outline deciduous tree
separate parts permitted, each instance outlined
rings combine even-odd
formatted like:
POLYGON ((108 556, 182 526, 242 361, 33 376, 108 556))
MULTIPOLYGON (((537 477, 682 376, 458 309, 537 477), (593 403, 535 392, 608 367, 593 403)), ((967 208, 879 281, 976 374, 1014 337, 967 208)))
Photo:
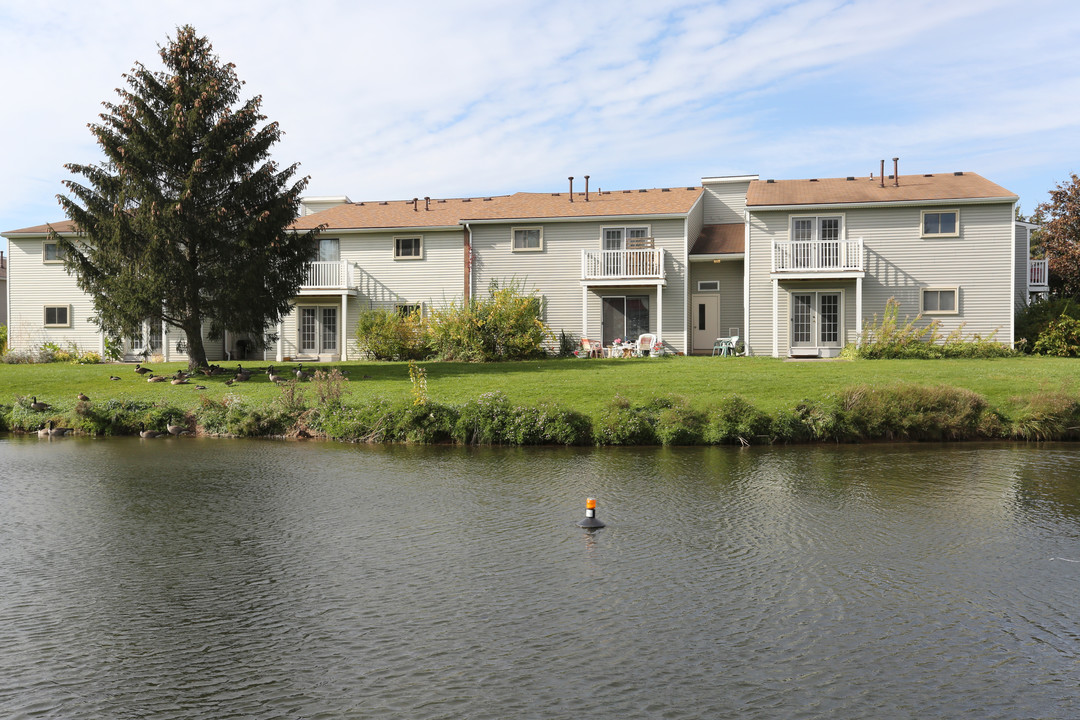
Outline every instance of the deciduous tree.
POLYGON ((1073 173, 1069 182, 1059 183, 1055 189, 1050 191, 1050 199, 1037 207, 1032 219, 1041 225, 1039 232, 1048 263, 1051 292, 1057 295, 1080 298, 1080 177, 1073 173))
POLYGON ((301 284, 317 230, 301 234, 290 231, 307 178, 293 180, 297 164, 281 169, 270 158, 270 150, 283 134, 276 122, 265 123, 259 95, 240 103, 241 83, 231 63, 223 63, 213 51, 210 42, 186 25, 159 52, 165 70, 151 70, 138 62, 124 78, 117 103, 105 102, 100 123, 89 126, 106 159, 98 164, 67 164, 66 168, 83 179, 64 181, 70 196, 59 195, 60 203, 80 234, 56 239, 66 252, 65 262, 81 288, 93 297, 99 325, 112 336, 136 335, 144 321, 163 322, 184 332, 191 366, 206 365, 202 328, 213 338, 227 330, 259 337, 289 311, 289 303, 301 284))

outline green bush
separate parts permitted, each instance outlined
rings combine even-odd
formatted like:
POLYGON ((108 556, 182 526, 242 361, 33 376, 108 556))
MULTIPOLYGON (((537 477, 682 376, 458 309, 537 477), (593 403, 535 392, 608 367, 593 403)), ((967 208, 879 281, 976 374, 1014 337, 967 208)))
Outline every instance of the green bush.
POLYGON ((1047 324, 1033 344, 1033 352, 1037 354, 1065 357, 1077 357, 1080 353, 1080 320, 1070 316, 1063 314, 1058 318, 1051 321, 1047 324))
POLYGON ((912 319, 906 317, 903 323, 898 322, 899 303, 893 298, 889 298, 881 322, 875 315, 872 321, 865 322, 859 344, 849 344, 842 352, 845 357, 867 359, 918 359, 1007 357, 1015 354, 1015 350, 995 340, 996 330, 985 338, 977 333, 965 338, 962 324, 946 336, 941 335, 941 322, 936 319, 923 326, 917 324, 922 318, 921 314, 912 319))
POLYGON ((1050 440, 1080 439, 1080 399, 1059 393, 1041 393, 1032 397, 1015 412, 1010 428, 1010 435, 1016 439, 1043 441, 1050 440))
POLYGON ((714 407, 708 410, 704 434, 705 441, 710 444, 737 444, 746 445, 769 440, 772 432, 772 419, 739 395, 731 395, 724 398, 714 407))
POLYGON ((356 327, 356 345, 360 351, 377 360, 416 360, 431 357, 428 328, 419 308, 412 313, 404 313, 394 309, 372 309, 364 311, 359 315, 356 327))
POLYGON ((600 445, 648 445, 655 444, 657 440, 654 424, 655 420, 645 408, 633 408, 625 398, 617 395, 608 408, 601 412, 600 416, 595 419, 593 432, 596 443, 600 445))
POLYGON ((4 356, 7 350, 8 330, 7 325, 0 325, 0 357, 4 356))
POLYGON ((1046 299, 1038 299, 1025 305, 1015 314, 1015 334, 1018 346, 1022 351, 1029 353, 1033 352, 1035 343, 1042 334, 1051 323, 1063 317, 1069 317, 1080 320, 1080 304, 1074 298, 1060 297, 1046 299))
POLYGON ((543 323, 544 305, 542 298, 534 294, 525 294, 522 286, 513 282, 502 288, 493 279, 486 298, 474 298, 462 304, 452 303, 446 307, 433 311, 430 325, 432 346, 439 359, 484 362, 529 359, 545 355, 544 344, 555 340, 553 332, 543 323))
POLYGON ((988 408, 984 397, 965 389, 945 386, 930 387, 910 384, 900 384, 882 387, 859 385, 845 389, 839 397, 837 438, 846 440, 961 440, 981 437, 986 428, 983 417, 988 408))

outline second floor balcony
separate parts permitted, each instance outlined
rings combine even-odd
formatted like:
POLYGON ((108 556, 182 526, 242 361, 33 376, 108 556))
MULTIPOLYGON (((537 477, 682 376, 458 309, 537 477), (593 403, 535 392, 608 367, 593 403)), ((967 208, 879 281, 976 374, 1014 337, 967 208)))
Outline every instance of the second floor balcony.
POLYGON ((860 272, 864 270, 864 255, 863 238, 852 240, 821 240, 787 241, 773 240, 772 245, 772 273, 829 273, 860 272))
POLYGON ((353 264, 345 261, 314 261, 307 264, 306 276, 301 286, 301 291, 329 290, 347 290, 355 287, 353 264))
POLYGON ((1046 259, 1029 259, 1029 292, 1045 291, 1049 289, 1048 280, 1048 263, 1046 259))
POLYGON ((664 248, 647 248, 642 249, 608 250, 582 250, 582 279, 587 280, 660 280, 665 279, 664 258, 664 248))

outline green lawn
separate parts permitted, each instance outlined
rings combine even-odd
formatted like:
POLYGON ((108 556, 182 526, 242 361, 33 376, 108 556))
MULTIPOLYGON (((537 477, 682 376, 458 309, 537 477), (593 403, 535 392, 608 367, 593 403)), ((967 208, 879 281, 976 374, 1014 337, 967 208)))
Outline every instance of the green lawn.
MULTIPOLYGON (((462 403, 488 391, 503 391, 514 403, 531 404, 550 400, 593 416, 619 394, 636 403, 658 395, 681 395, 702 409, 721 396, 737 392, 765 412, 791 408, 802 399, 820 399, 849 385, 905 382, 962 387, 983 395, 991 406, 1008 410, 1014 399, 1048 391, 1078 392, 1079 360, 1028 356, 1002 359, 962 360, 785 361, 769 358, 681 357, 607 360, 589 359, 548 360, 494 364, 424 363, 429 397, 442 403, 462 403)), ((228 393, 257 401, 270 401, 282 392, 261 373, 246 383, 227 388, 224 381, 232 375, 193 379, 190 385, 153 384, 145 382, 129 364, 80 365, 0 365, 0 404, 12 405, 17 396, 35 396, 63 410, 73 407, 80 391, 95 401, 109 399, 161 399, 180 407, 197 407, 201 394, 219 398, 228 393), (195 390, 195 383, 206 385, 206 390, 195 390)), ((347 402, 358 403, 375 396, 393 399, 410 396, 411 388, 407 363, 362 362, 334 364, 349 373, 347 402)), ((152 365, 158 374, 174 373, 182 363, 152 365)), ((295 363, 278 364, 279 371, 295 367, 295 363)), ((265 368, 268 363, 250 363, 251 368, 265 368)), ((310 388, 305 388, 309 401, 315 397, 310 388)), ((331 365, 308 366, 304 369, 327 368, 331 365)))

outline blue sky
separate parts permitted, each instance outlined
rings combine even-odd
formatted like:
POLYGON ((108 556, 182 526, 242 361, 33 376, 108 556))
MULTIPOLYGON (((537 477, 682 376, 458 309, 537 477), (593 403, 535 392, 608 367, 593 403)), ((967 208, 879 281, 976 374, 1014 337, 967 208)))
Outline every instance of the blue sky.
POLYGON ((1057 183, 1080 171, 1080 4, 1072 0, 840 0, 724 2, 661 0, 386 2, 171 1, 86 3, 0 0, 0 55, 6 102, 0 117, 3 171, 0 176, 0 230, 10 230, 63 218, 54 197, 63 190, 65 162, 95 162, 101 157, 87 128, 136 60, 157 68, 157 49, 181 24, 190 23, 211 40, 221 59, 235 63, 248 95, 262 94, 265 113, 286 131, 274 157, 283 165, 299 161, 311 195, 348 195, 352 200, 402 199, 564 190, 568 176, 590 175, 592 188, 616 189, 694 185, 707 176, 757 174, 764 178, 832 177, 876 173, 881 160, 899 156, 901 173, 976 171, 1020 195, 1022 209, 1029 213, 1057 183))

